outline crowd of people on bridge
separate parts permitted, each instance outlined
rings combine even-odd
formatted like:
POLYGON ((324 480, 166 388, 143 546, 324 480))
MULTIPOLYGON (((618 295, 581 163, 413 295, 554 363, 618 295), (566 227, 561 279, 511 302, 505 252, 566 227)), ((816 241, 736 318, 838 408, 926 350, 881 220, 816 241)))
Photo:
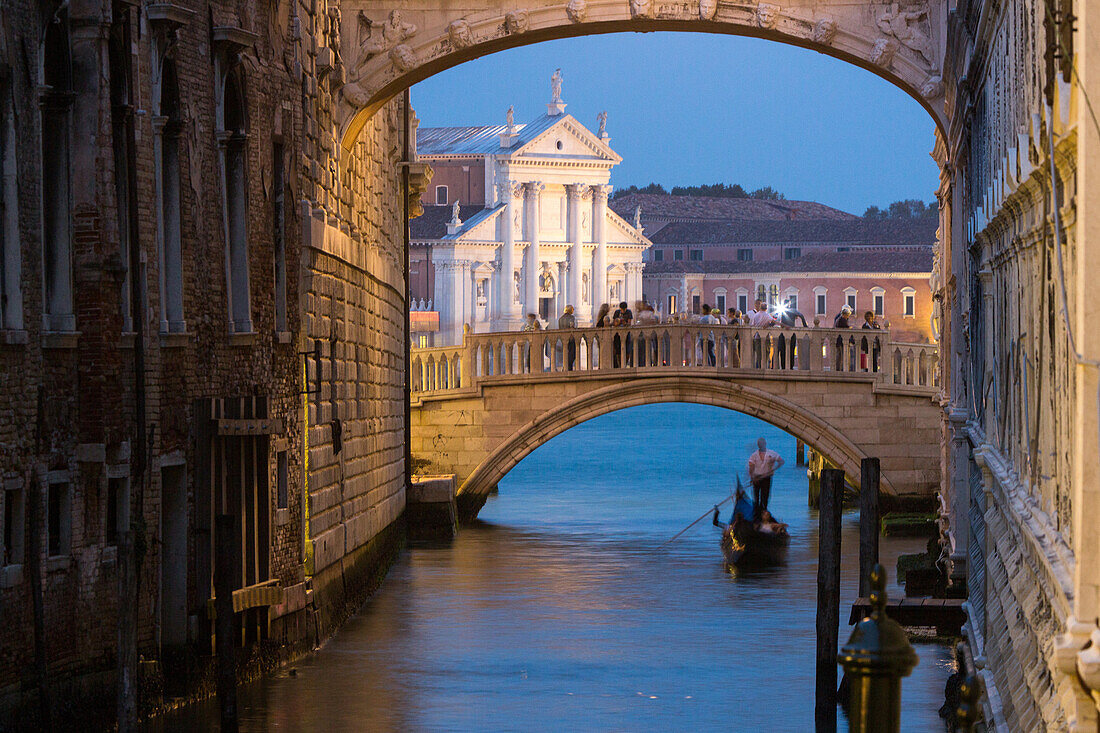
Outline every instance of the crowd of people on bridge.
MULTIPOLYGON (((726 325, 742 325, 757 328, 784 327, 823 328, 820 316, 814 316, 811 327, 804 315, 786 300, 771 307, 762 299, 756 299, 752 309, 745 313, 736 308, 730 308, 723 314, 721 310, 702 303, 699 314, 675 313, 662 319, 651 304, 643 300, 636 303, 637 317, 626 301, 621 301, 613 312, 611 304, 603 303, 592 326, 599 328, 610 327, 649 326, 661 324, 726 325)), ((863 348, 860 358, 860 369, 878 371, 881 347, 876 340, 872 346, 863 348)), ((788 345, 784 336, 780 334, 778 352, 780 368, 787 368, 788 355, 793 368, 795 357, 795 337, 791 338, 788 345)), ((852 329, 853 309, 846 303, 833 320, 832 329, 852 329)), ((566 305, 556 324, 558 329, 564 330, 577 328, 574 306, 566 305)), ((880 322, 873 311, 867 310, 863 315, 862 330, 879 330, 890 327, 888 323, 880 322)), ((528 312, 522 331, 541 331, 544 327, 537 314, 528 312)), ((706 358, 709 365, 716 366, 715 336, 712 331, 706 339, 706 358)), ((576 344, 571 338, 568 342, 568 369, 572 370, 576 359, 576 344)), ((620 368, 621 337, 615 334, 614 367, 620 368)), ((627 353, 632 354, 632 336, 626 335, 627 353)), ((754 358, 759 362, 760 356, 758 352, 754 358)))

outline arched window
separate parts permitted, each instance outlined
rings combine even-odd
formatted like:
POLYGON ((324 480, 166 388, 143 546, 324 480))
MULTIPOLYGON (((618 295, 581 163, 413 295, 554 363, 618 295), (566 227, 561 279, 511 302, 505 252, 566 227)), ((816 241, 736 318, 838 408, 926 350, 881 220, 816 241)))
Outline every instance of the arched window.
POLYGON ((159 213, 161 261, 161 333, 182 333, 186 331, 183 304, 183 273, 181 229, 180 144, 181 125, 178 80, 174 62, 166 59, 161 71, 158 115, 154 122, 160 131, 157 183, 159 187, 159 213))
POLYGON ((222 146, 227 250, 227 291, 229 310, 230 331, 237 333, 248 333, 253 331, 250 313, 247 237, 248 233, 247 144, 247 122, 245 93, 240 67, 236 66, 227 73, 223 89, 221 142, 222 146))
POLYGON ((111 102, 111 115, 113 166, 116 220, 120 259, 124 272, 121 295, 122 332, 133 332, 132 311, 132 282, 130 246, 136 225, 133 214, 131 183, 133 179, 131 140, 132 121, 129 23, 127 5, 116 6, 115 19, 111 26, 108 43, 109 75, 111 102))
POLYGON ((0 70, 0 329, 21 330, 23 325, 21 281, 21 240, 19 228, 15 120, 9 83, 3 83, 4 72, 0 70))
POLYGON ((48 21, 42 47, 42 89, 40 99, 41 130, 42 232, 43 260, 43 331, 75 331, 71 275, 71 256, 72 243, 70 173, 70 119, 73 97, 72 93, 70 44, 67 8, 63 8, 48 21))

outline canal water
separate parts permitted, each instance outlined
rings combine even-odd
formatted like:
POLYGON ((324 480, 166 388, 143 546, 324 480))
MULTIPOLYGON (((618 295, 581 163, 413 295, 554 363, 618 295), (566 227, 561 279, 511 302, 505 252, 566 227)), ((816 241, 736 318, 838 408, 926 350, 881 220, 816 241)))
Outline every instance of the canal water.
MULTIPOLYGON (((754 418, 717 408, 668 404, 632 408, 583 423, 536 450, 508 475, 474 524, 447 546, 412 548, 404 552, 378 592, 323 650, 240 692, 243 731, 813 731, 814 703, 817 514, 807 508, 806 470, 794 466, 795 438, 754 418), (736 471, 745 479, 745 462, 760 434, 788 461, 775 477, 770 507, 789 526, 793 539, 787 566, 735 575, 723 568, 716 530, 707 518, 668 546, 662 544, 728 494, 736 471)), ((902 731, 943 731, 938 713, 952 662, 948 646, 918 643, 919 666, 903 683, 902 731)), ((858 512, 844 513, 841 643, 848 637, 847 614, 857 590, 858 512)), ((204 702, 156 721, 150 729, 167 732, 216 728, 216 705, 204 702)), ((897 554, 921 550, 924 541, 883 539, 882 554, 892 580, 897 554)))

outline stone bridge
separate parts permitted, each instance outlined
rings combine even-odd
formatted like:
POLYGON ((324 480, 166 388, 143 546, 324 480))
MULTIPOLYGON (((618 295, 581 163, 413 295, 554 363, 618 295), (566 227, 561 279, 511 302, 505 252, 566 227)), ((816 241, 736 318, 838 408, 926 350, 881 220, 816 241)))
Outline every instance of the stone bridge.
POLYGON ((845 471, 852 483, 858 485, 862 457, 880 457, 882 489, 892 495, 932 495, 939 485, 941 420, 936 345, 892 343, 887 331, 787 328, 754 329, 740 326, 664 326, 466 334, 462 346, 416 349, 412 357, 411 446, 413 454, 456 476, 460 516, 474 518, 498 480, 535 448, 567 429, 599 415, 637 405, 680 402, 718 406, 755 416, 795 435, 845 471))
MULTIPOLYGON (((815 50, 863 67, 893 83, 920 102, 942 130, 946 128, 941 61, 944 57, 948 4, 932 0, 898 3, 822 0, 729 1, 707 0, 487 0, 460 2, 423 0, 396 8, 391 0, 342 0, 339 15, 339 48, 318 52, 342 82, 339 122, 344 149, 350 150, 366 120, 387 101, 412 84, 455 65, 497 51, 558 38, 616 32, 690 31, 759 37, 815 50)), ((699 69, 700 74, 722 73, 713 69, 699 69)))

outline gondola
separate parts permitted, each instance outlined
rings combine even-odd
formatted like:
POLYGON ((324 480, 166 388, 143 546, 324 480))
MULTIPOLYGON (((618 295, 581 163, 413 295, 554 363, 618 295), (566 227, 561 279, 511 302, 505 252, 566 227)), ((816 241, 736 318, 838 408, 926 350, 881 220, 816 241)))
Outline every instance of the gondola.
POLYGON ((778 533, 761 532, 755 529, 747 521, 734 528, 729 528, 722 532, 720 547, 727 564, 743 567, 784 564, 790 543, 790 535, 785 531, 778 533))

